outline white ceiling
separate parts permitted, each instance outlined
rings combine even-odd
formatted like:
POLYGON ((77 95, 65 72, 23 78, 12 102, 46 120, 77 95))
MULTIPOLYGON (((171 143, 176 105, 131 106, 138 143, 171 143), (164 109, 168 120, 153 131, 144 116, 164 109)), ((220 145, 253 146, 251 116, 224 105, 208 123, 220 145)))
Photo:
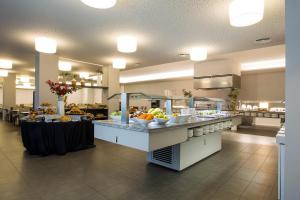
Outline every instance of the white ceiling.
MULTIPOLYGON (((14 69, 18 71, 32 70, 34 63, 34 37, 41 35, 57 38, 58 42, 58 56, 106 65, 110 64, 113 57, 119 56, 128 59, 129 67, 136 67, 135 63, 140 63, 140 67, 148 66, 179 61, 188 59, 178 57, 177 54, 181 53, 194 46, 202 46, 208 48, 209 57, 227 53, 270 46, 284 43, 284 0, 265 0, 265 16, 261 22, 252 26, 242 28, 230 27, 228 16, 228 6, 231 0, 119 0, 116 6, 110 9, 102 10, 91 8, 76 0, 1 0, 0 7, 0 47, 0 58, 12 58, 15 62, 14 69), (137 36, 139 43, 137 52, 132 54, 121 54, 116 51, 116 37, 120 34, 132 34, 137 36), (255 44, 255 40, 263 37, 272 37, 272 42, 268 44, 255 44)), ((99 67, 78 64, 76 70, 94 71, 99 67)))

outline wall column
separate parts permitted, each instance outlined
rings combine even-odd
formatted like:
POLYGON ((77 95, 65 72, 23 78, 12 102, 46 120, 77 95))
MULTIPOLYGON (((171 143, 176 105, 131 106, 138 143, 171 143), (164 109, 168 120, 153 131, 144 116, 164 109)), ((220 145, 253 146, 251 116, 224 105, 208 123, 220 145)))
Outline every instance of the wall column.
POLYGON ((300 6, 300 0, 286 0, 285 10, 286 16, 286 26, 285 28, 286 32, 285 36, 286 46, 286 132, 286 148, 285 171, 285 200, 290 200, 299 199, 300 195, 300 159, 299 155, 300 149, 300 130, 299 125, 300 107, 299 101, 300 95, 299 91, 300 81, 300 61, 299 57, 300 47, 300 41, 299 37, 300 33, 300 20, 299 22, 300 14, 299 10, 300 6))
POLYGON ((46 102, 51 104, 55 107, 57 100, 57 96, 51 93, 49 87, 46 83, 46 81, 50 80, 56 82, 58 81, 58 56, 54 54, 48 54, 37 52, 36 51, 35 58, 35 89, 34 104, 34 108, 37 109, 40 104, 46 102))
POLYGON ((3 87, 3 108, 5 108, 10 109, 10 108, 15 106, 16 104, 16 74, 12 73, 10 73, 7 75, 9 76, 4 78, 3 87))
POLYGON ((120 75, 120 71, 118 69, 114 69, 112 66, 102 67, 103 73, 103 78, 102 83, 103 81, 103 86, 108 86, 108 90, 103 90, 102 102, 108 105, 109 113, 119 110, 119 105, 120 99, 112 99, 108 101, 107 102, 107 97, 109 97, 116 93, 120 93, 121 90, 120 85, 119 79, 120 75))

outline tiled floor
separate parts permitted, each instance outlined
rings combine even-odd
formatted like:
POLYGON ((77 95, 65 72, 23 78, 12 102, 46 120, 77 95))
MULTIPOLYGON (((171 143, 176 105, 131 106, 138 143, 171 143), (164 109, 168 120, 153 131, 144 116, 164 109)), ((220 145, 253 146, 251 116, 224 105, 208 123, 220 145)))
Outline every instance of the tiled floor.
POLYGON ((64 156, 52 156, 44 157, 30 156, 24 151, 18 129, 7 123, 0 121, 0 200, 96 200, 111 199, 146 200, 153 199, 157 200, 180 199, 186 200, 193 199, 201 200, 209 199, 216 200, 223 199, 230 200, 241 199, 245 200, 276 199, 277 191, 277 149, 274 138, 257 136, 242 135, 234 133, 228 133, 224 135, 222 151, 179 173, 152 164, 148 164, 145 158, 145 153, 116 145, 96 140, 96 148, 68 154, 64 156))

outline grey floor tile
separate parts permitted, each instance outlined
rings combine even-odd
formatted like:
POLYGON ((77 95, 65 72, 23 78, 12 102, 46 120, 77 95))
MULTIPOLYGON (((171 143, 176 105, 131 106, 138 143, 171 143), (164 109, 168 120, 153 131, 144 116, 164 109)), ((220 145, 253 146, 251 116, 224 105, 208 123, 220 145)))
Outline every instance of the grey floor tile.
MULTIPOLYGON (((146 153, 98 140, 95 141, 97 147, 93 149, 71 153, 64 156, 52 156, 42 157, 29 155, 24 150, 18 128, 0 120, 0 199, 11 200, 83 200, 161 200, 189 200, 236 199, 240 198, 245 199, 272 199, 276 196, 277 190, 276 174, 277 170, 277 152, 276 145, 266 145, 243 142, 240 138, 239 133, 229 133, 223 135, 223 150, 192 166, 181 172, 174 171, 153 164, 149 164, 146 160, 146 153), (254 195, 258 193, 263 195, 254 195)), ((259 140, 259 136, 255 136, 255 141, 259 140)))

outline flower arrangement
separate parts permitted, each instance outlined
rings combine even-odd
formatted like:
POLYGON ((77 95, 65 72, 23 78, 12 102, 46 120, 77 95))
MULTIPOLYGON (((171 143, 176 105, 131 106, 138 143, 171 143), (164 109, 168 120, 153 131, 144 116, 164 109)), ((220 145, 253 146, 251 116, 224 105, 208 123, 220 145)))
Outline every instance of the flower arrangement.
POLYGON ((63 96, 67 94, 70 94, 78 90, 80 88, 75 86, 77 85, 68 85, 64 83, 53 82, 50 80, 49 79, 46 83, 49 85, 50 89, 51 92, 59 96, 63 96))

